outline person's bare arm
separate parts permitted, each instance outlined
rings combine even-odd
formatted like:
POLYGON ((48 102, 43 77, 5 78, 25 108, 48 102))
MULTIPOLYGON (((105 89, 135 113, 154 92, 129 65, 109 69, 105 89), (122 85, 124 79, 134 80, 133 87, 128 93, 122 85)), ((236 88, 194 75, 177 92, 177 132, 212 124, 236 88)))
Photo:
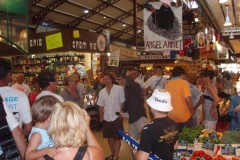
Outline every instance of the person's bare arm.
POLYGON ((99 120, 102 124, 103 118, 103 111, 104 107, 103 106, 99 106, 99 120))
POLYGON ((23 134, 22 131, 18 125, 17 127, 12 130, 12 135, 16 145, 20 153, 21 159, 24 159, 24 155, 26 148, 27 145, 23 134))
POLYGON ((24 124, 24 127, 22 131, 24 136, 24 137, 28 137, 29 133, 30 134, 32 127, 33 126, 32 121, 30 123, 24 124))
POLYGON ((195 112, 196 111, 198 107, 202 104, 204 100, 203 95, 201 95, 198 102, 194 107, 195 112))
POLYGON ((136 152, 134 159, 135 157, 135 160, 147 160, 149 157, 149 153, 139 150, 136 152))
POLYGON ((185 97, 185 101, 192 117, 193 113, 194 115, 194 110, 191 96, 187 96, 189 97, 185 97))
POLYGON ((210 92, 211 96, 212 94, 213 100, 214 100, 210 109, 210 111, 213 116, 213 117, 217 119, 218 117, 217 113, 213 110, 217 107, 217 106, 220 101, 219 97, 218 97, 217 93, 214 89, 212 85, 208 85, 208 92, 210 92))
MULTIPOLYGON (((87 139, 87 143, 89 147, 93 147, 90 150, 93 152, 89 152, 93 154, 96 154, 98 157, 98 159, 102 159, 104 158, 104 154, 102 149, 97 140, 93 134, 90 128, 90 117, 86 111, 87 110, 84 110, 85 118, 86 118, 86 122, 88 126, 88 128, 86 134, 87 139)), ((90 155, 91 158, 93 155, 91 157, 91 154, 90 155)))
POLYGON ((146 97, 149 90, 151 90, 151 86, 148 86, 148 87, 144 89, 143 95, 146 97))
POLYGON ((177 150, 178 146, 178 142, 177 140, 174 146, 174 150, 177 150))

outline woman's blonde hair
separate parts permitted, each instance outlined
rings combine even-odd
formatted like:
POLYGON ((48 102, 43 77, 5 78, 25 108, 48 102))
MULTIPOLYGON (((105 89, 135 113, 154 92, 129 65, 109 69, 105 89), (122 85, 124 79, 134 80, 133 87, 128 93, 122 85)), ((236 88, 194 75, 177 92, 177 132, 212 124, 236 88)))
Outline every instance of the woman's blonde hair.
POLYGON ((79 80, 78 79, 78 75, 77 75, 73 73, 74 74, 71 74, 65 77, 64 80, 65 81, 65 85, 68 85, 68 82, 73 81, 79 80))
POLYGON ((51 122, 48 131, 49 134, 52 138, 54 142, 57 147, 79 147, 85 142, 86 138, 86 134, 88 127, 86 122, 86 118, 83 110, 78 105, 74 103, 69 101, 65 101, 65 102, 56 104, 53 112, 51 122))

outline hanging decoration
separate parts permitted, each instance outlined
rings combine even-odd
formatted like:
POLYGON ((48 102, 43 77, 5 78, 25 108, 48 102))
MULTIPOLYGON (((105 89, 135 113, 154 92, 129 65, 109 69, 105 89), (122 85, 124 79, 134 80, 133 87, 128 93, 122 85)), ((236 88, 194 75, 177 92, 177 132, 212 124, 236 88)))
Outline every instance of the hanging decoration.
POLYGON ((143 5, 145 9, 144 10, 144 32, 145 50, 148 51, 175 50, 182 50, 183 48, 182 33, 182 7, 172 7, 165 3, 159 2, 153 2, 150 4, 151 3, 146 3, 143 5))

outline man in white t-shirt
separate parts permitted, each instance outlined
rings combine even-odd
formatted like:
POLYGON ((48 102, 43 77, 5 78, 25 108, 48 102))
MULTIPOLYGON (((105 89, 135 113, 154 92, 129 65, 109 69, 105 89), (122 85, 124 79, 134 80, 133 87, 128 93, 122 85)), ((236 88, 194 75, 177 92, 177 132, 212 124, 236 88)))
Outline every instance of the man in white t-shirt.
POLYGON ((17 83, 13 84, 11 87, 19 90, 23 92, 28 96, 28 95, 31 91, 30 87, 26 84, 24 82, 24 75, 21 73, 17 75, 17 83))
POLYGON ((64 101, 62 97, 59 95, 55 94, 56 88, 57 90, 57 85, 58 81, 56 73, 52 70, 44 70, 40 72, 38 76, 38 81, 39 85, 42 90, 40 94, 37 94, 39 95, 35 98, 37 99, 43 96, 50 95, 54 96, 56 98, 60 101, 62 102, 64 101))
POLYGON ((29 134, 31 130, 32 126, 32 118, 30 110, 30 106, 29 103, 28 98, 25 93, 16 89, 9 87, 8 85, 11 79, 11 72, 12 68, 11 63, 9 60, 2 58, 0 58, 0 93, 4 101, 8 106, 14 115, 16 119, 19 123, 20 127, 22 130, 24 136, 27 137, 29 134), (24 127, 24 128, 21 127, 25 126, 24 127))
POLYGON ((165 85, 167 82, 167 78, 163 76, 163 67, 161 66, 157 66, 156 69, 156 75, 153 76, 148 79, 146 83, 148 86, 144 91, 144 95, 147 96, 147 92, 148 94, 149 90, 151 94, 154 90, 155 89, 163 89, 165 85))
MULTIPOLYGON (((24 160, 24 155, 26 148, 27 145, 23 134, 20 128, 19 124, 5 102, 2 103, 6 114, 6 118, 9 128, 11 132, 17 148, 20 154, 22 160, 23 158, 24 160)), ((1 150, 0 148, 0 152, 2 152, 1 150)), ((2 116, 1 118, 3 118, 2 116)), ((2 136, 1 138, 3 138, 2 136)), ((4 138, 3 140, 5 140, 4 138)))
POLYGON ((114 78, 111 74, 106 74, 103 76, 106 87, 102 89, 99 93, 98 102, 97 100, 97 105, 99 105, 99 115, 100 121, 103 125, 103 136, 104 138, 108 138, 109 146, 112 152, 112 155, 107 158, 114 159, 114 160, 118 158, 119 150, 120 152, 121 141, 119 136, 117 132, 117 129, 125 130, 123 128, 123 124, 122 117, 115 114, 121 112, 123 108, 123 104, 125 100, 123 87, 113 84, 114 78))

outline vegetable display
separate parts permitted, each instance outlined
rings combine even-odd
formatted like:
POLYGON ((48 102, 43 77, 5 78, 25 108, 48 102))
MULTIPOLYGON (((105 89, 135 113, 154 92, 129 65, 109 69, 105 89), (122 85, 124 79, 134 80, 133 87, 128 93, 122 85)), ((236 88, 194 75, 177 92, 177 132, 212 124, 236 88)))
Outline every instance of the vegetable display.
POLYGON ((179 135, 179 141, 183 141, 182 140, 189 142, 187 143, 192 143, 193 145, 195 138, 198 138, 201 133, 202 130, 204 129, 203 126, 195 126, 197 127, 188 128, 184 127, 182 131, 179 135))

